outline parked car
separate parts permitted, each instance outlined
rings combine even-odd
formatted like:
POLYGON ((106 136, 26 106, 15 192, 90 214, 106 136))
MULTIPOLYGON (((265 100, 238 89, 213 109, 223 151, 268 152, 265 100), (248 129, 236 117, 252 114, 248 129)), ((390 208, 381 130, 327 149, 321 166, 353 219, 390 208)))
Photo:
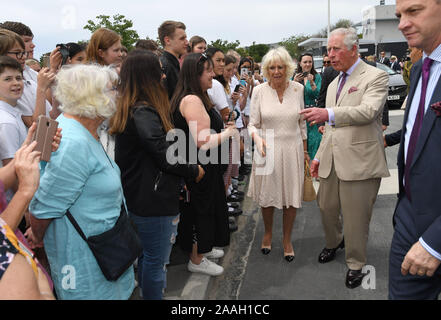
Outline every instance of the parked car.
POLYGON ((316 73, 321 73, 323 66, 323 57, 321 56, 314 56, 313 58, 315 70, 318 72, 316 73))
POLYGON ((388 105, 389 109, 397 108, 401 107, 407 95, 407 86, 403 79, 401 74, 398 73, 389 67, 381 63, 377 62, 377 68, 378 68, 387 72, 389 76, 389 88, 387 100, 388 105))

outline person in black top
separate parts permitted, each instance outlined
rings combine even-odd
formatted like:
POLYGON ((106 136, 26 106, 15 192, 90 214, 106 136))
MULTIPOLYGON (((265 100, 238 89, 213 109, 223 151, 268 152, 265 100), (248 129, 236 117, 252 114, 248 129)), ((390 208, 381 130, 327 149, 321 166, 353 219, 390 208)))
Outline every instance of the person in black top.
POLYGON ((165 83, 169 99, 171 99, 176 87, 180 70, 179 57, 187 52, 187 48, 189 44, 185 30, 186 30, 186 26, 182 22, 170 21, 164 21, 158 29, 158 36, 164 48, 164 51, 160 58, 166 76, 165 83))
POLYGON ((179 200, 182 177, 196 183, 200 181, 205 173, 201 166, 189 164, 182 158, 176 157, 168 152, 172 143, 166 140, 167 133, 173 129, 169 101, 166 91, 161 84, 163 77, 159 59, 154 53, 140 49, 130 52, 121 69, 121 84, 119 88, 118 109, 111 123, 111 133, 116 134, 115 160, 121 170, 122 184, 130 215, 136 226, 143 245, 143 253, 138 262, 138 278, 144 299, 161 300, 166 281, 166 266, 169 262, 170 255, 179 220, 179 200))
POLYGON ((223 176, 228 163, 229 138, 233 136, 239 140, 239 134, 233 121, 227 123, 225 131, 221 116, 216 112, 206 90, 212 87, 212 81, 214 76, 212 60, 205 54, 191 53, 184 60, 175 93, 171 102, 175 127, 185 134, 182 138, 185 142, 185 148, 188 161, 194 159, 203 166, 205 173, 204 178, 197 184, 190 181, 186 181, 190 196, 190 201, 181 205, 182 218, 178 230, 178 243, 182 249, 190 254, 190 260, 187 267, 189 271, 202 273, 214 276, 223 274, 223 268, 207 258, 219 258, 223 256, 223 251, 215 248, 229 246, 230 236, 226 197, 223 176))

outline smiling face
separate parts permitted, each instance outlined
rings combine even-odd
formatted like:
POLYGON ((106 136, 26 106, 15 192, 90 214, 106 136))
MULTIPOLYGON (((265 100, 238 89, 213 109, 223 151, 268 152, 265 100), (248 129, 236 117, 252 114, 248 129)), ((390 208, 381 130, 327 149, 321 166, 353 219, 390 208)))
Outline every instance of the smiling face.
POLYGON ((284 84, 287 80, 286 75, 286 66, 279 60, 275 60, 268 67, 268 71, 270 85, 277 86, 284 84))
POLYGON ((212 64, 208 61, 207 60, 204 64, 204 70, 200 78, 200 83, 201 87, 204 92, 208 90, 208 89, 212 87, 212 81, 215 76, 215 73, 214 73, 212 64))
POLYGON ((215 53, 212 58, 213 64, 213 70, 216 76, 223 75, 224 71, 225 63, 225 59, 224 55, 222 51, 219 51, 215 53))
POLYGON ((399 18, 400 22, 398 27, 408 41, 409 46, 423 49, 429 55, 435 48, 441 44, 441 1, 437 0, 396 0, 396 16, 399 18))
POLYGON ((117 65, 121 63, 122 61, 122 49, 121 42, 117 41, 110 47, 106 50, 99 49, 99 54, 100 56, 103 60, 106 65, 110 65, 114 64, 117 65))
POLYGON ((313 62, 312 56, 306 55, 304 56, 303 56, 300 62, 300 66, 301 66, 303 72, 310 72, 312 68, 313 62))
POLYGON ((234 65, 232 62, 224 67, 224 71, 223 75, 225 80, 228 82, 230 82, 232 77, 233 77, 234 73, 234 65))
POLYGON ((18 70, 13 69, 9 68, 5 68, 5 69, 0 75, 0 100, 4 101, 13 106, 17 105, 17 101, 21 96, 23 92, 23 88, 24 86, 22 73, 18 70))

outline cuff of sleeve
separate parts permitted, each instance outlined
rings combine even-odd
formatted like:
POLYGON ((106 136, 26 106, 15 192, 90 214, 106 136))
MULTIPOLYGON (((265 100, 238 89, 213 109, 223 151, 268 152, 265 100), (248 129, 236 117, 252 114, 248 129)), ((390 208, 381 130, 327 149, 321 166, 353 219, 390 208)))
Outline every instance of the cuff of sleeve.
POLYGON ((329 125, 335 125, 335 114, 333 110, 334 109, 328 108, 325 109, 328 111, 328 119, 329 119, 328 121, 329 125))
POLYGON ((420 237, 419 240, 420 244, 433 256, 437 259, 440 260, 441 260, 441 254, 434 250, 424 241, 422 237, 420 237))

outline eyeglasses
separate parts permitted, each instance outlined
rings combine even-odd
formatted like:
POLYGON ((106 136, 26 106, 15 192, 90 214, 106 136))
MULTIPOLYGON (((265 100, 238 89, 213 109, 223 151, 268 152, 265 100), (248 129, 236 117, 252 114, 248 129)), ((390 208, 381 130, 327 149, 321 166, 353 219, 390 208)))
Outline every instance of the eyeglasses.
POLYGON ((28 56, 28 52, 24 51, 22 52, 7 52, 7 54, 15 54, 15 55, 17 59, 22 59, 25 55, 26 57, 28 56))

